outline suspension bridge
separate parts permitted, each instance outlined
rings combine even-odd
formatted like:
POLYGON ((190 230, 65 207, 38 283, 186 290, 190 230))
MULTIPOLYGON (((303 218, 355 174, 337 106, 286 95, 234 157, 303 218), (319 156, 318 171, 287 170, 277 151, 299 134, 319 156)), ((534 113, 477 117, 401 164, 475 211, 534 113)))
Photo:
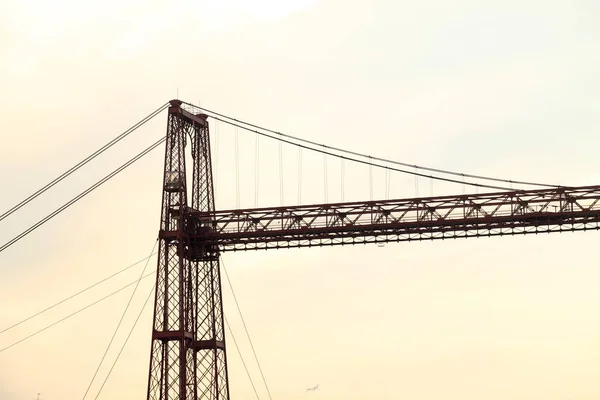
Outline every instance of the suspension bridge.
MULTIPOLYGON (((154 306, 147 393, 147 399, 230 399, 229 380, 221 282, 221 254, 231 252, 404 242, 598 230, 600 221, 600 186, 573 187, 484 176, 421 166, 350 151, 337 146, 305 140, 240 120, 178 100, 173 100, 158 108, 131 128, 1 215, 0 222, 19 210, 151 120, 167 110, 167 132, 165 136, 43 218, 0 246, 0 253, 12 247, 156 148, 165 148, 160 218, 157 269, 129 285, 137 287, 141 279, 150 275, 156 278, 155 287, 146 300, 154 299, 154 306), (234 199, 229 199, 228 207, 217 207, 220 198, 214 193, 223 174, 235 175, 234 199), (284 184, 291 180, 284 176, 285 164, 296 164, 297 195, 293 203, 284 201, 284 184), (209 123, 219 123, 233 130, 229 143, 209 129, 209 123), (244 178, 243 158, 252 157, 254 170, 253 179, 244 178), (253 188, 254 206, 242 207, 242 192, 253 188), (240 131, 253 133, 253 146, 241 144, 240 131), (361 198, 348 200, 358 184, 367 190, 361 198), (415 189, 411 196, 393 196, 397 187, 415 189), (319 192, 322 186, 321 201, 308 200, 302 194, 319 192), (270 199, 279 197, 279 204, 263 206, 263 196, 270 199), (219 147, 234 150, 218 161, 219 147), (266 177, 259 174, 265 159, 270 163, 266 177), (323 175, 315 175, 318 165, 323 175)), ((91 396, 90 389, 99 371, 99 365, 84 395, 91 396)), ((4 351, 26 341, 26 337, 0 350, 4 351)), ((3 330, 0 334, 20 324, 23 320, 3 330)), ((100 395, 109 373, 95 397, 100 395)))

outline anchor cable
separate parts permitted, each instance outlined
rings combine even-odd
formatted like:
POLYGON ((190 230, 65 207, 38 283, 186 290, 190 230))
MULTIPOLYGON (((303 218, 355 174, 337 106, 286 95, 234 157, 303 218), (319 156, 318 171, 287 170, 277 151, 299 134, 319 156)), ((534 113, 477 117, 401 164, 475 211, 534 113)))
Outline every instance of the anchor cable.
POLYGON ((121 134, 84 159, 40 189, 35 192, 5 212, 0 217, 0 222, 6 218, 48 190, 57 184, 111 147, 123 139, 143 125, 152 119, 167 107, 168 103, 165 103, 157 109, 121 134))

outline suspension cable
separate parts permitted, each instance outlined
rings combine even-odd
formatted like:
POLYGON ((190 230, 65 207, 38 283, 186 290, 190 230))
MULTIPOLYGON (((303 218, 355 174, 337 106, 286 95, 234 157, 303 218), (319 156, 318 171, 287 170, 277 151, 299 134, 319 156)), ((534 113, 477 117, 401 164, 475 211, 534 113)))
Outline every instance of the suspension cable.
POLYGON ((6 328, 0 332, 1 334, 10 330, 46 312, 87 291, 116 276, 145 261, 157 253, 155 252, 148 257, 138 261, 137 262, 126 267, 105 278, 70 296, 22 320, 6 328))
POLYGON ((236 208, 240 208, 240 170, 239 149, 239 139, 238 130, 236 126, 235 128, 235 154, 236 176, 236 208))
POLYGON ((385 199, 388 200, 389 200, 390 184, 390 173, 388 168, 386 168, 385 171, 385 199))
POLYGON ((258 207, 259 193, 259 179, 260 165, 259 161, 260 157, 259 142, 260 137, 259 135, 255 135, 255 207, 258 207))
MULTIPOLYGON (((315 142, 279 132, 227 116, 223 114, 203 108, 192 105, 194 104, 184 103, 197 108, 209 114, 214 118, 215 115, 247 126, 269 132, 279 136, 294 140, 315 146, 320 146, 331 150, 365 158, 371 157, 374 160, 432 172, 477 179, 516 184, 554 188, 563 186, 556 185, 532 182, 512 180, 457 172, 448 170, 417 165, 388 159, 371 156, 361 153, 355 152, 348 150, 315 142)), ((227 121, 222 121, 228 123, 232 123, 227 121)), ((418 175, 422 177, 427 175, 418 175)))
POLYGON ((121 140, 123 139, 143 125, 152 119, 161 112, 168 106, 167 102, 121 134, 84 159, 49 183, 26 198, 5 212, 0 217, 0 222, 27 204, 76 171, 121 140))
MULTIPOLYGON (((0 349, 0 353, 1 353, 25 341, 62 322, 107 299, 117 294, 138 282, 137 278, 136 280, 130 283, 94 302, 89 304, 86 306, 41 329, 29 335, 24 338, 17 341, 4 348, 0 349)), ((155 274, 156 270, 155 270, 147 274, 142 277, 142 280, 147 278, 155 274)))
POLYGON ((372 162, 369 162, 369 180, 370 196, 370 200, 373 200, 373 181, 372 166, 373 166, 372 162))
POLYGON ((271 394, 266 380, 259 361, 251 338, 244 318, 236 296, 224 262, 222 257, 220 257, 221 263, 223 265, 223 269, 234 299, 237 309, 239 313, 247 336, 257 364, 262 378, 268 393, 270 399, 272 400, 271 394))
MULTIPOLYGON (((471 186, 507 191, 513 191, 507 187, 484 184, 459 180, 432 175, 428 175, 421 173, 401 169, 387 166, 380 164, 338 154, 316 148, 311 147, 284 139, 278 138, 269 134, 255 130, 253 130, 247 127, 221 119, 217 117, 211 116, 214 119, 260 135, 292 145, 302 149, 302 148, 339 158, 366 165, 369 165, 380 168, 388 168, 389 170, 411 175, 429 178, 441 181, 464 184, 471 186)), ((376 157, 365 156, 370 159, 376 159, 376 157)), ((559 186, 554 186, 546 185, 549 187, 557 187, 559 186)), ((517 181, 512 181, 513 183, 517 183, 517 181)), ((463 178, 468 175, 466 173, 463 178)))
POLYGON ((141 309, 122 346, 104 380, 95 398, 93 399, 97 400, 100 395, 114 368, 120 357, 132 334, 135 328, 153 293, 155 288, 156 284, 154 284, 151 289, 141 309))
MULTIPOLYGON (((82 399, 85 399, 100 369, 107 354, 122 323, 124 318, 135 295, 139 286, 139 284, 148 265, 149 257, 143 269, 131 294, 127 304, 116 327, 112 336, 99 363, 95 372, 82 399)), ((158 238, 155 242, 151 253, 153 253, 155 249, 158 242, 158 238)))
POLYGON ((224 317, 225 323, 228 330, 234 342, 234 344, 237 350, 245 370, 249 379, 254 392, 256 396, 256 398, 260 400, 260 398, 257 391, 253 381, 246 364, 234 334, 232 330, 226 317, 224 317))
POLYGON ((344 202, 345 182, 345 170, 344 159, 341 159, 341 174, 340 172, 341 178, 341 202, 344 202))
POLYGON ((165 136, 149 147, 96 183, 48 215, 12 239, 1 246, 0 247, 0 253, 48 221, 66 209, 116 175, 143 157, 166 140, 165 136))
POLYGON ((328 180, 327 161, 327 155, 323 153, 324 176, 324 197, 325 203, 328 203, 328 180))
MULTIPOLYGON (((303 204, 301 203, 302 187, 302 147, 299 146, 298 149, 298 201, 298 205, 303 204)), ((283 183, 280 184, 283 185, 283 183)))
POLYGON ((284 205, 284 188, 283 184, 284 180, 283 169, 283 161, 282 146, 282 142, 278 142, 279 148, 279 168, 280 198, 280 205, 284 205))
POLYGON ((214 158, 215 162, 213 167, 214 171, 214 177, 213 181, 214 193, 215 197, 217 197, 218 181, 218 176, 219 168, 218 170, 219 160, 219 125, 217 122, 215 125, 215 147, 215 151, 214 158))

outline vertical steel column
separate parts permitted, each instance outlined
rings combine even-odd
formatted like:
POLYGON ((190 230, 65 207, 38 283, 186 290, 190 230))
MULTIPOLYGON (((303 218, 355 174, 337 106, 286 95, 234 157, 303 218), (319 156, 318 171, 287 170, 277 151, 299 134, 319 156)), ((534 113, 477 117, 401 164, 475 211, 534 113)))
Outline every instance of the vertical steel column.
MULTIPOLYGON (((192 257, 198 279, 197 284, 197 305, 196 324, 197 341, 193 344, 196 352, 196 379, 199 399, 229 400, 228 373, 226 359, 224 321, 218 248, 208 246, 202 241, 193 241, 192 257)), ((208 123, 203 126, 196 125, 196 130, 192 142, 192 153, 194 162, 192 208, 199 211, 213 213, 215 209, 208 123)), ((212 229, 212 220, 202 222, 204 229, 212 229)), ((206 121, 206 115, 196 116, 206 121)))
MULTIPOLYGON (((156 292, 147 400, 203 399, 218 400, 229 400, 228 379, 227 373, 218 249, 208 247, 202 242, 190 242, 191 225, 187 200, 185 161, 185 147, 188 134, 191 140, 193 162, 192 209, 214 212, 214 203, 207 115, 194 115, 182 109, 180 100, 172 100, 169 109, 164 172, 159 252, 156 285, 156 292)), ((210 226, 212 221, 204 221, 205 226, 210 226)))

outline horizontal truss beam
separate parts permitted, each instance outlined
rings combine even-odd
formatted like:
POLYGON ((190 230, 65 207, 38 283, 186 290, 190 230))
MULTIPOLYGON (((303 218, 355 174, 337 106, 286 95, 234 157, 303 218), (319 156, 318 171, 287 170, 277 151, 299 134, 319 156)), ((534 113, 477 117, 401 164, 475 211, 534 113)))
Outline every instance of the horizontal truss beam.
POLYGON ((222 252, 336 245, 444 239, 544 233, 600 229, 600 186, 547 189, 393 200, 311 205, 218 211, 211 213, 192 211, 187 212, 188 231, 193 243, 197 241, 218 249, 222 252))

